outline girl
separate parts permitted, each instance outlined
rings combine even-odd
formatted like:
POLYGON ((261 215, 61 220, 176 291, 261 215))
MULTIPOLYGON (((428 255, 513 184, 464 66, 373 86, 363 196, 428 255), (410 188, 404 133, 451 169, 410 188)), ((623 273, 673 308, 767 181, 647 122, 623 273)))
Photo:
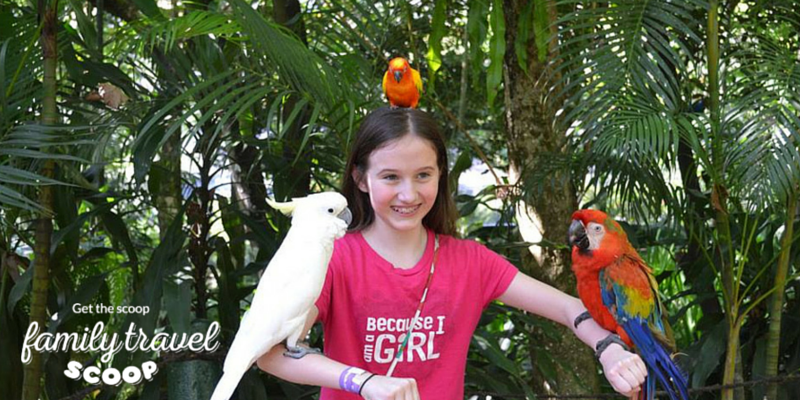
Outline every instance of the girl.
POLYGON ((323 290, 307 323, 307 329, 318 319, 323 323, 325 355, 310 355, 298 360, 282 356, 285 348, 277 346, 257 362, 260 368, 281 378, 299 383, 322 386, 321 400, 364 398, 370 400, 399 399, 463 399, 464 373, 470 340, 484 308, 495 299, 571 327, 580 340, 593 347, 601 341, 606 347, 598 356, 606 376, 617 392, 635 397, 647 373, 641 359, 615 342, 603 339, 613 336, 590 319, 580 322, 576 318, 586 311, 579 300, 518 272, 508 261, 475 241, 454 239, 456 212, 449 190, 446 148, 435 121, 422 110, 381 108, 365 117, 355 138, 344 176, 343 192, 353 213, 350 232, 336 243, 323 290))

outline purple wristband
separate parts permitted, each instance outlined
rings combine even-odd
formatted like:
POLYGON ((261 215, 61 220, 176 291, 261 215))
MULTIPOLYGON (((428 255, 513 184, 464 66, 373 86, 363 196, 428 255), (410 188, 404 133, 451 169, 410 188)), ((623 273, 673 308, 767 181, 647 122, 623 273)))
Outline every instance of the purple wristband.
POLYGON ((354 379, 358 376, 366 372, 365 370, 359 368, 353 367, 349 367, 340 374, 339 381, 339 386, 342 390, 353 393, 358 393, 360 389, 360 382, 355 382, 354 379))

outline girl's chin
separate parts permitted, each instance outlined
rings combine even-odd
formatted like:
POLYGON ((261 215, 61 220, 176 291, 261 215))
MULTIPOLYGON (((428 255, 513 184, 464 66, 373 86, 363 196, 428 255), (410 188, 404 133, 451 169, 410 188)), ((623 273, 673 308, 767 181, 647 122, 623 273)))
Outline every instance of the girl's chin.
POLYGON ((422 218, 399 218, 395 217, 390 219, 383 219, 383 223, 382 225, 392 230, 400 232, 404 232, 416 230, 422 227, 422 218))

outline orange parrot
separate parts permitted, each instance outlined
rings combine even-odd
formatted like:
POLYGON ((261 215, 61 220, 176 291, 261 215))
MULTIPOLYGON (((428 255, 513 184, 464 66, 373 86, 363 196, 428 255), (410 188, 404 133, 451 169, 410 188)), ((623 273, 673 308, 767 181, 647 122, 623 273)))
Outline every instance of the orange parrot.
POLYGON ((406 59, 401 57, 393 58, 389 63, 389 66, 383 78, 382 87, 392 108, 402 107, 411 108, 416 108, 423 88, 422 81, 419 72, 411 67, 406 59))

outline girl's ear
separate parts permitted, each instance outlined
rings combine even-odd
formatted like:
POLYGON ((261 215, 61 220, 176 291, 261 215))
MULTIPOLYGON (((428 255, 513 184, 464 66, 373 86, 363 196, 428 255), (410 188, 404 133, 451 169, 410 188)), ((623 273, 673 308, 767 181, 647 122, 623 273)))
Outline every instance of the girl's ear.
POLYGON ((354 181, 359 189, 360 190, 365 193, 368 193, 368 189, 362 178, 362 174, 356 169, 353 169, 351 176, 354 181))

